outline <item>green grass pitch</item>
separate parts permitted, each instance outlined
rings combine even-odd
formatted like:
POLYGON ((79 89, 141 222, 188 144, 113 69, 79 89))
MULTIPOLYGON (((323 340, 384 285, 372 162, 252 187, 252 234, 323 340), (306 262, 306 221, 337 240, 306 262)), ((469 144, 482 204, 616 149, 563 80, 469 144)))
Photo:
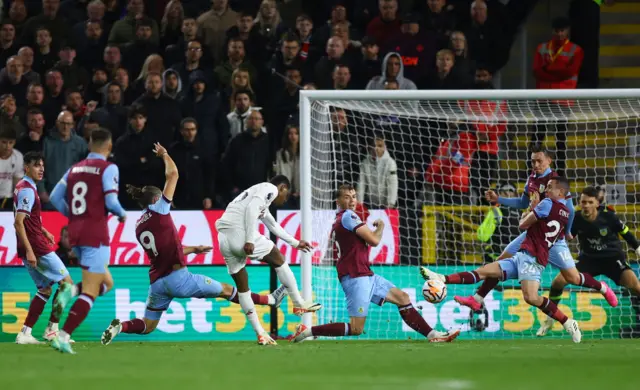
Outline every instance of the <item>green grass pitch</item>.
POLYGON ((637 375, 637 364, 640 353, 640 340, 585 340, 576 346, 568 339, 558 340, 458 341, 451 344, 429 344, 422 340, 392 341, 315 341, 293 345, 283 340, 275 347, 261 347, 248 342, 150 343, 117 341, 106 347, 96 343, 79 343, 74 347, 78 355, 63 355, 46 346, 24 346, 7 343, 0 344, 0 388, 5 389, 136 389, 140 390, 165 389, 180 390, 221 389, 301 389, 305 390, 326 389, 413 389, 434 390, 438 389, 553 390, 557 389, 640 390, 640 381, 637 375))

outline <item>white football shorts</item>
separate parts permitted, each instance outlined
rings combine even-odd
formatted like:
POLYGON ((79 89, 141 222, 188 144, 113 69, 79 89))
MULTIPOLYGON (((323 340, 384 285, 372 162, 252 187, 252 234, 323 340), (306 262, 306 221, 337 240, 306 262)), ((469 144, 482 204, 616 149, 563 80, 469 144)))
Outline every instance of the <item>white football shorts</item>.
POLYGON ((230 275, 237 273, 246 266, 246 261, 247 257, 253 260, 261 260, 271 252, 275 245, 270 239, 260 234, 257 235, 254 244, 254 250, 252 255, 247 256, 244 251, 245 239, 245 232, 241 230, 228 230, 218 231, 218 241, 220 251, 224 258, 230 275))

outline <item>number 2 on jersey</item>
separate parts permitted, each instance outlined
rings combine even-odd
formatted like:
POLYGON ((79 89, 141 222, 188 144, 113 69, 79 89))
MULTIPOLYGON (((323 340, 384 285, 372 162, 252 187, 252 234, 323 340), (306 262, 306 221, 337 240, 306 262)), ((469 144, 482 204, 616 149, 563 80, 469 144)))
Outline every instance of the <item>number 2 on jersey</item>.
POLYGON ((553 231, 545 233, 545 241, 547 242, 549 249, 554 244, 558 237, 558 233, 560 232, 560 223, 554 220, 547 223, 547 226, 554 229, 553 231), (552 241, 550 239, 551 237, 552 241))
POLYGON ((140 234, 140 241, 143 248, 152 252, 155 258, 158 256, 158 252, 156 247, 155 238, 153 234, 149 231, 145 231, 140 234))
POLYGON ((86 183, 82 181, 76 182, 72 188, 71 211, 73 215, 79 215, 84 214, 87 209, 86 195, 88 191, 88 187, 86 183))

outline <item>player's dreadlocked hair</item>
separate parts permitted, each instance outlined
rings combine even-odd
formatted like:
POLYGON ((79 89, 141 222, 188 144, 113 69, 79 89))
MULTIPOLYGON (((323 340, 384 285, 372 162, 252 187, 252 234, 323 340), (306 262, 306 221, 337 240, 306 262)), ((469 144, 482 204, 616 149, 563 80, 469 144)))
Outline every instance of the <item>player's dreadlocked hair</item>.
POLYGON ((138 202, 141 207, 146 207, 154 203, 154 199, 162 196, 162 191, 158 187, 152 186, 136 187, 132 185, 126 184, 126 191, 134 200, 138 202))

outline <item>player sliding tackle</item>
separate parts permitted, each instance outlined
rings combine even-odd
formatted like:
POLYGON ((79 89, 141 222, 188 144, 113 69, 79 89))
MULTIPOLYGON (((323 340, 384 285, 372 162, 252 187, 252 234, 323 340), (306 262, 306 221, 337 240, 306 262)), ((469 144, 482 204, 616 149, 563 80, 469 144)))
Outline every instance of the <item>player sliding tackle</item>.
POLYGON ((82 268, 82 282, 75 286, 64 282, 59 291, 60 311, 75 294, 80 294, 71 308, 62 330, 52 342, 53 348, 65 353, 75 353, 70 345, 70 335, 82 323, 89 313, 97 296, 105 294, 113 287, 113 279, 108 269, 110 253, 107 209, 118 217, 119 222, 124 222, 127 214, 118 201, 119 170, 117 166, 107 161, 107 157, 111 154, 112 144, 111 132, 104 129, 96 129, 91 133, 89 145, 90 152, 86 159, 72 166, 55 187, 51 195, 51 201, 57 210, 69 218, 68 231, 70 242, 82 268))
MULTIPOLYGON (((166 182, 163 190, 152 186, 139 188, 129 185, 126 192, 144 208, 141 216, 136 223, 136 236, 140 244, 144 249, 151 263, 149 272, 150 286, 146 309, 144 317, 122 322, 115 318, 104 332, 101 339, 102 344, 107 345, 120 333, 149 334, 155 330, 163 313, 167 309, 174 298, 223 298, 238 304, 238 295, 235 288, 225 283, 221 283, 203 275, 190 273, 186 268, 185 255, 208 253, 213 248, 206 246, 182 246, 178 233, 170 213, 171 202, 178 182, 178 169, 164 147, 155 143, 154 153, 164 161, 166 182)), ((283 285, 268 296, 251 294, 250 298, 255 304, 279 306, 285 295, 285 290, 283 285)))
POLYGON ((285 287, 294 304, 294 314, 299 315, 310 312, 315 312, 321 308, 321 304, 304 301, 298 289, 297 281, 282 254, 271 240, 260 234, 257 230, 257 220, 261 219, 270 231, 293 247, 305 251, 311 250, 312 246, 304 240, 299 241, 292 237, 278 224, 269 211, 269 207, 272 203, 279 207, 285 203, 289 196, 290 183, 286 176, 278 175, 267 183, 256 184, 238 195, 227 207, 223 215, 216 223, 220 250, 225 260, 228 270, 234 281, 238 290, 239 301, 242 308, 258 337, 258 344, 263 345, 272 345, 276 343, 263 328, 259 321, 251 296, 246 268, 246 258, 265 262, 275 269, 278 278, 285 287))
MULTIPOLYGON (((37 189, 36 183, 43 179, 44 167, 44 156, 38 152, 29 152, 24 155, 24 165, 25 177, 17 183, 13 196, 15 220, 14 224, 17 238, 17 252, 37 288, 37 292, 32 300, 22 329, 16 337, 16 344, 41 344, 31 333, 33 327, 42 313, 52 291, 51 285, 58 283, 72 283, 67 269, 59 257, 51 248, 55 244, 53 235, 42 226, 41 215, 41 204, 37 189)), ((60 306, 58 300, 58 289, 53 301, 54 307, 52 311, 48 325, 43 336, 47 341, 57 336, 60 311, 60 306)))
MULTIPOLYGON (((566 192, 566 206, 569 211, 569 218, 562 236, 549 251, 549 262, 554 266, 559 269, 564 278, 568 283, 593 289, 602 293, 609 304, 615 307, 618 302, 616 296, 606 283, 597 281, 590 274, 578 272, 564 236, 570 236, 574 215, 574 209, 570 192, 566 192)), ((552 161, 549 152, 543 149, 533 149, 531 157, 532 172, 527 181, 524 192, 521 198, 506 198, 498 197, 494 191, 486 191, 486 197, 489 202, 502 204, 508 207, 523 209, 528 208, 533 209, 538 202, 545 197, 545 185, 549 180, 558 176, 550 167, 552 161)), ((470 308, 474 311, 480 311, 486 295, 498 284, 500 277, 488 277, 478 289, 475 295, 468 297, 455 296, 454 298, 457 302, 470 308)), ((526 236, 526 231, 512 241, 497 260, 509 258, 518 252, 526 236)), ((423 267, 420 274, 426 278, 423 267)))
MULTIPOLYGON (((580 245, 579 261, 577 265, 578 271, 588 273, 594 276, 604 275, 614 281, 617 285, 627 287, 635 296, 640 296, 640 282, 626 260, 626 253, 623 249, 618 234, 622 236, 631 248, 640 256, 640 245, 634 235, 612 210, 600 205, 600 190, 592 185, 584 189, 580 197, 581 210, 576 214, 571 234, 578 237, 580 245)), ((567 283, 560 273, 552 282, 548 299, 557 304, 561 299, 563 290, 567 283)), ((556 321, 549 316, 536 333, 537 336, 545 336, 556 321)))
POLYGON ((472 272, 462 272, 445 276, 424 268, 425 279, 437 279, 449 284, 473 284, 489 278, 518 279, 521 284, 521 288, 524 300, 529 304, 538 308, 546 314, 560 322, 571 335, 574 342, 579 343, 581 339, 581 333, 576 321, 567 317, 564 313, 560 311, 555 303, 538 294, 541 275, 549 260, 549 251, 564 235, 564 230, 569 219, 569 211, 567 207, 565 198, 569 190, 568 179, 557 176, 549 180, 545 192, 547 197, 540 202, 520 220, 519 228, 526 230, 526 235, 518 252, 511 258, 501 260, 484 266, 472 272))
POLYGON ((369 246, 377 246, 380 242, 385 224, 380 220, 374 221, 375 231, 371 231, 354 212, 357 201, 356 192, 352 185, 341 185, 337 193, 337 204, 340 210, 337 215, 332 230, 332 237, 338 257, 337 271, 347 302, 347 308, 350 318, 350 323, 332 323, 307 328, 304 324, 299 324, 291 341, 299 342, 313 336, 357 336, 363 333, 370 302, 381 306, 386 301, 398 306, 399 313, 404 322, 431 342, 450 342, 460 334, 459 330, 444 333, 433 330, 412 305, 408 294, 394 286, 391 282, 382 277, 373 273, 369 265, 369 246))

